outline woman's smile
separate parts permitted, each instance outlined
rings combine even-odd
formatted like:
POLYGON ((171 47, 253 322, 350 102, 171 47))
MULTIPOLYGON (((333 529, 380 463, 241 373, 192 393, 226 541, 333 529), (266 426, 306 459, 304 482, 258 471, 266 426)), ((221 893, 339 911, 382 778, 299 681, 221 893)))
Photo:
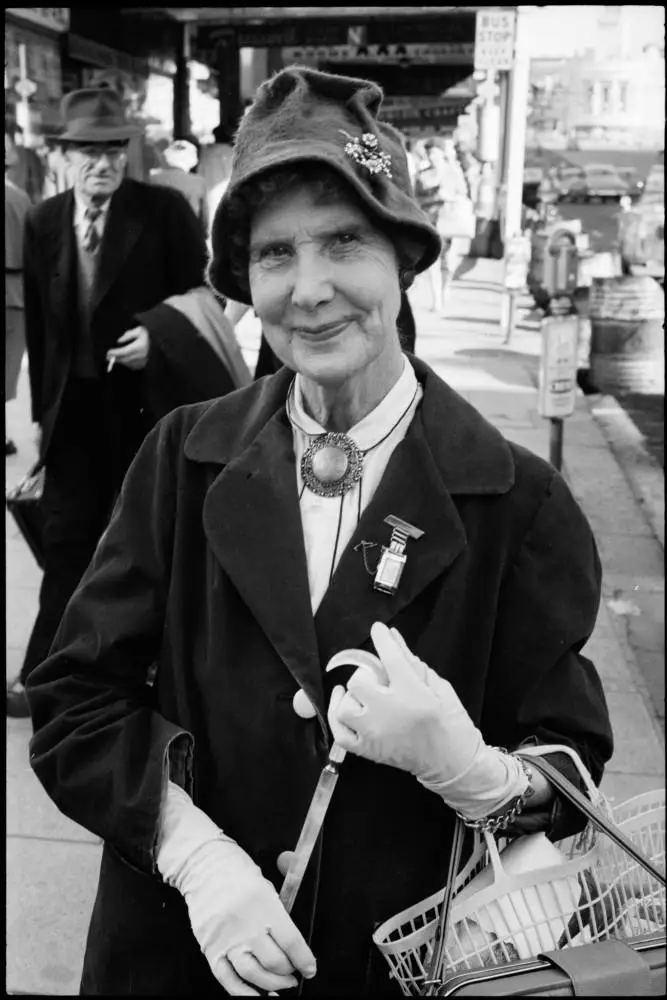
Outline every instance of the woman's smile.
POLYGON ((331 340, 341 333, 354 321, 354 317, 346 317, 346 318, 317 326, 305 327, 295 327, 294 331, 297 335, 310 342, 321 342, 331 340))

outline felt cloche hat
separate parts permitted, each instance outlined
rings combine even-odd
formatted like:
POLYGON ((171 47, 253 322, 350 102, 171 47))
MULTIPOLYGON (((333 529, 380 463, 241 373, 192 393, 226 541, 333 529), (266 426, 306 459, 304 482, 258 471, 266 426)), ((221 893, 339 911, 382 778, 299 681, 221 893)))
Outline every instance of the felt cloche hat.
POLYGON ((441 251, 440 237, 415 200, 402 135, 390 125, 378 119, 383 96, 381 88, 369 81, 325 73, 299 66, 291 66, 279 72, 259 87, 255 101, 247 110, 239 125, 234 146, 230 181, 215 213, 211 234, 212 256, 208 270, 209 281, 216 291, 230 299, 250 303, 248 291, 239 284, 230 267, 231 255, 239 251, 231 235, 237 214, 230 210, 239 189, 249 181, 272 170, 302 163, 320 163, 333 168, 356 193, 372 218, 386 231, 395 228, 398 239, 401 232, 414 248, 413 270, 420 273, 437 260, 441 251))

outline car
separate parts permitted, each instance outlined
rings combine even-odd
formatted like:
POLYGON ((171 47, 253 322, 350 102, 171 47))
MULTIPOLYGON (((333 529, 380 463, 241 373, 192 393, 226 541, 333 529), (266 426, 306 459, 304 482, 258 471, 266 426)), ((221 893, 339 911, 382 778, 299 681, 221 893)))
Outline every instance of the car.
POLYGON ((644 184, 640 200, 641 204, 655 204, 664 206, 664 163, 657 162, 651 168, 644 184))
POLYGON ((572 182, 569 188, 568 199, 572 201, 591 201, 595 199, 617 201, 622 197, 629 195, 629 186, 621 176, 616 168, 610 165, 587 164, 582 167, 582 176, 572 182))
POLYGON ((583 172, 580 167, 572 165, 573 166, 561 166, 558 170, 558 182, 560 190, 560 200, 568 200, 572 184, 583 177, 583 172))
POLYGON ((645 182, 640 178, 638 168, 632 167, 617 168, 618 173, 628 186, 628 194, 633 200, 637 200, 641 195, 643 191, 645 182))

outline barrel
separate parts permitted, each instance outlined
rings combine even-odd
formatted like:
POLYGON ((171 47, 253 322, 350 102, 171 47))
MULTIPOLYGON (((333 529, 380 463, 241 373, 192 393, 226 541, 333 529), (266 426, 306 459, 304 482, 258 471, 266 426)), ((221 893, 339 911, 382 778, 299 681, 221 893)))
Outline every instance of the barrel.
POLYGON ((590 362, 592 379, 600 391, 611 395, 627 393, 650 394, 664 394, 664 296, 658 283, 647 275, 625 275, 618 277, 593 279, 590 302, 591 338, 590 362))

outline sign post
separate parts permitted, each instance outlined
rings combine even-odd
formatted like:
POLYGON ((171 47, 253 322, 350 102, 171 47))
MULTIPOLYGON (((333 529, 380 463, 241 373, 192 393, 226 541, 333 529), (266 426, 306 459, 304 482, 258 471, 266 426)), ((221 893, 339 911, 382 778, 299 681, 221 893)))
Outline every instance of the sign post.
POLYGON ((550 420, 550 461, 559 472, 562 468, 564 419, 575 411, 578 337, 578 318, 572 311, 572 303, 568 296, 561 296, 551 302, 552 315, 544 320, 542 326, 543 343, 539 380, 538 410, 541 416, 550 420))

